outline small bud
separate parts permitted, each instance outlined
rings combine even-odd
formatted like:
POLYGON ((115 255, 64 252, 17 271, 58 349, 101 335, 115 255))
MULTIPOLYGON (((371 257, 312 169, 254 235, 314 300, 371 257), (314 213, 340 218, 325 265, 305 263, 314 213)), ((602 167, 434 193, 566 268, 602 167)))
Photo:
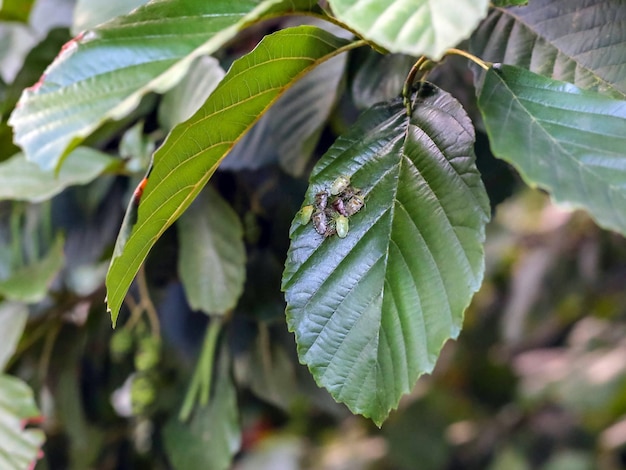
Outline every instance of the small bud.
POLYGON ((133 336, 131 331, 122 328, 114 332, 111 338, 109 346, 112 358, 115 361, 119 360, 129 353, 133 345, 133 336))
POLYGON ((146 371, 155 367, 159 363, 160 349, 160 343, 157 338, 147 337, 140 340, 137 350, 134 357, 134 363, 137 371, 146 371))
POLYGON ((131 403, 133 414, 138 415, 143 414, 146 410, 155 400, 157 395, 154 383, 150 379, 149 377, 140 375, 135 377, 132 382, 130 391, 131 403))

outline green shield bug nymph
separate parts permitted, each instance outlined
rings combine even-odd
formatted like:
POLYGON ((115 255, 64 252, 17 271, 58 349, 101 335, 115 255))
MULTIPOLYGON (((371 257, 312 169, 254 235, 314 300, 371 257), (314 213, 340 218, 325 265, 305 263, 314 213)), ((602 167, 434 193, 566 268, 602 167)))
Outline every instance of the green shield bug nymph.
POLYGON ((330 186, 330 194, 334 196, 338 195, 342 193, 346 190, 350 184, 350 180, 349 176, 343 175, 338 176, 330 186))
POLYGON ((298 219, 300 223, 300 224, 304 225, 308 224, 311 219, 314 210, 313 205, 307 205, 303 207, 302 207, 298 214, 298 219))
POLYGON ((348 218, 342 215, 339 215, 335 220, 335 227, 337 235, 341 238, 345 238, 347 236, 349 229, 349 222, 348 218))

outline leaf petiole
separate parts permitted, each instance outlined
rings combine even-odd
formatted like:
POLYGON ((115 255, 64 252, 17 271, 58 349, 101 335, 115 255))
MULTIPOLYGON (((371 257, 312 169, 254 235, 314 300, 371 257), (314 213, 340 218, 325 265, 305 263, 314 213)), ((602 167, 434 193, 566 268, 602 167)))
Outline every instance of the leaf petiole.
POLYGON ((200 357, 197 364, 190 384, 179 413, 179 421, 186 421, 190 416, 197 401, 198 395, 200 404, 204 406, 208 404, 210 393, 212 379, 212 375, 217 340, 223 324, 221 317, 212 316, 206 332, 200 357))

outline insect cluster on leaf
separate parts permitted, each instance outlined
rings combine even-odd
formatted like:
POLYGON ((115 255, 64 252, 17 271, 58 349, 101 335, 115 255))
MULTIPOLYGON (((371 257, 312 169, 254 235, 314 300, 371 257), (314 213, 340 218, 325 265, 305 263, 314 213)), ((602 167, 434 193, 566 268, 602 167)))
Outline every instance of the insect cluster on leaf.
POLYGON ((341 238, 345 238, 349 230, 349 217, 360 211, 365 202, 360 190, 351 186, 349 176, 341 175, 331 184, 328 190, 324 189, 316 193, 314 204, 303 206, 298 215, 299 220, 301 224, 306 225, 311 220, 316 231, 321 235, 325 237, 329 237, 336 234, 341 238))

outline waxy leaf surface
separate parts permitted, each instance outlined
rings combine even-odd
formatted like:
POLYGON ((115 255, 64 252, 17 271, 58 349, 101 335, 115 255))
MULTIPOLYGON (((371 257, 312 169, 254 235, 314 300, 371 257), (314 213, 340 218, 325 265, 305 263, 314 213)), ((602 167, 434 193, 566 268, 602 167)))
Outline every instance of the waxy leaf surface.
POLYGON ((187 121, 174 128, 162 146, 154 155, 154 165, 138 209, 138 218, 125 243, 119 238, 107 277, 107 297, 114 324, 128 288, 149 250, 160 236, 188 207, 238 140, 246 133, 270 105, 301 76, 319 64, 341 52, 348 43, 319 28, 307 25, 280 31, 264 38, 254 50, 236 61, 204 105, 187 121))
POLYGON ((473 151, 474 131, 469 119, 459 103, 448 94, 429 84, 423 84, 410 119, 400 100, 376 106, 364 114, 346 136, 339 139, 315 167, 304 204, 313 204, 317 192, 327 190, 339 175, 349 176, 353 185, 363 191, 366 206, 350 218, 350 228, 346 238, 321 237, 310 224, 302 225, 297 217, 292 225, 291 242, 283 278, 283 288, 286 294, 288 327, 295 333, 300 361, 307 364, 318 384, 328 389, 334 398, 380 425, 406 392, 410 391, 421 374, 430 372, 445 341, 458 335, 462 324, 463 312, 482 281, 484 227, 489 217, 488 200, 477 170, 473 151))

